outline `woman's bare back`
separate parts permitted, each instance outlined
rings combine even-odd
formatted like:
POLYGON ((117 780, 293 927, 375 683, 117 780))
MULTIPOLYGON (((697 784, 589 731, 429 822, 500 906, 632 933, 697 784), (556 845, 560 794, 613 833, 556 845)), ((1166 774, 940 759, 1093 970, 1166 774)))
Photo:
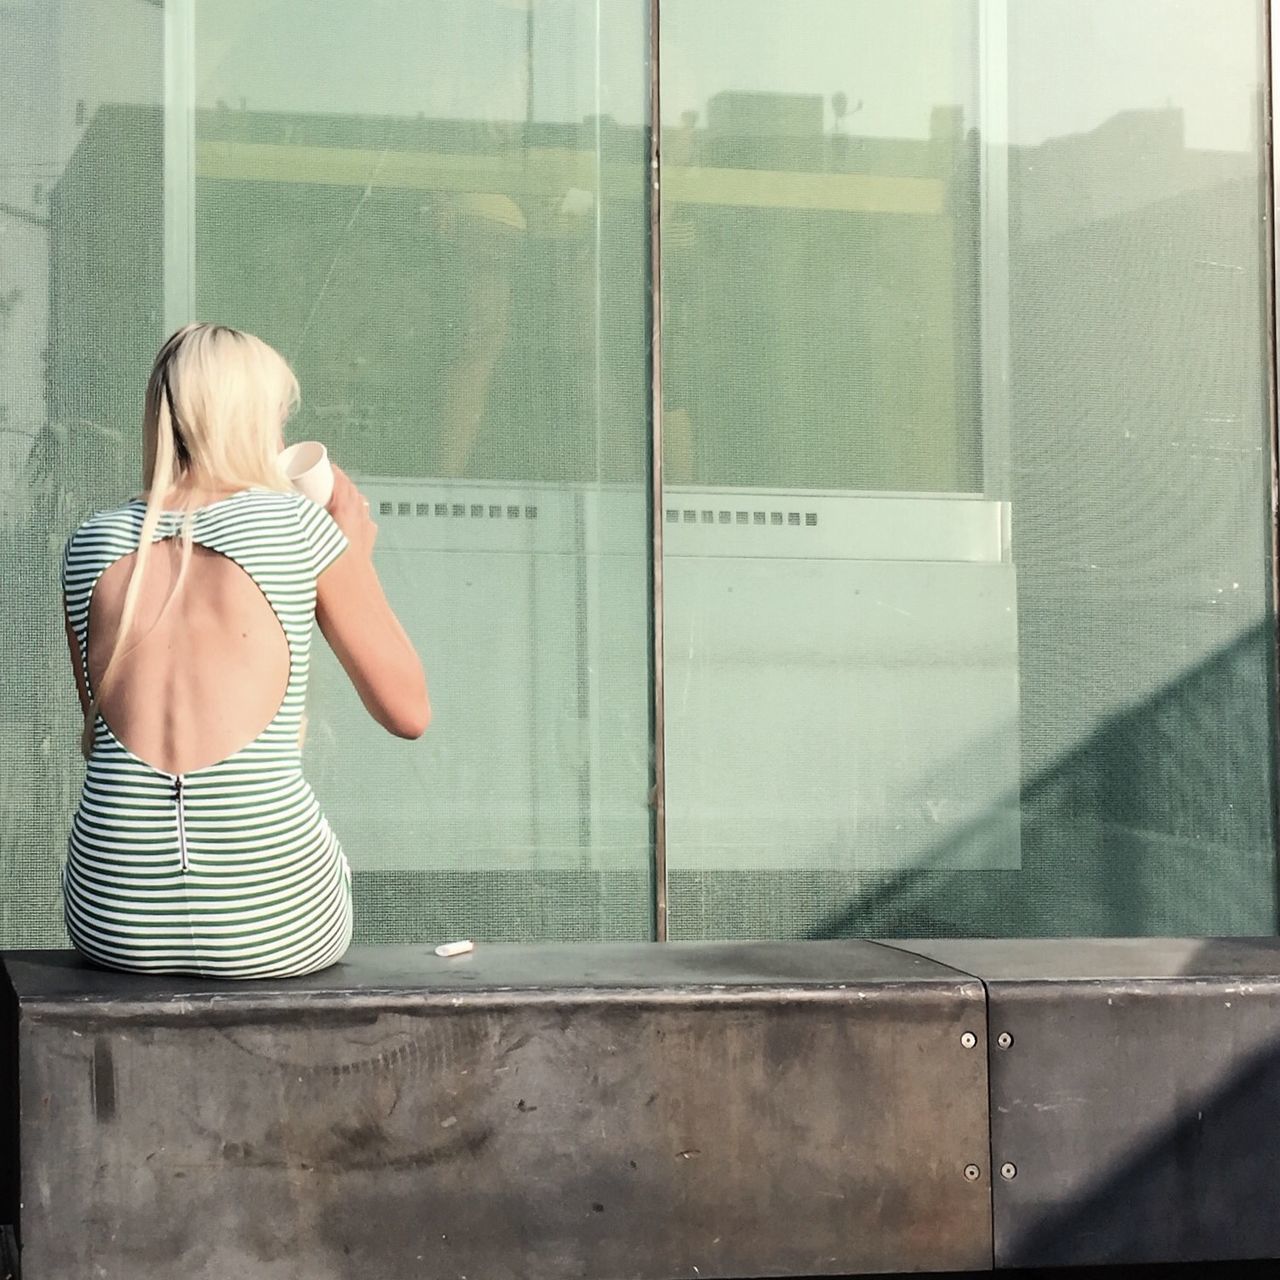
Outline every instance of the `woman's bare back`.
MULTIPOLYGON (((258 737, 276 715, 288 688, 290 662, 288 641, 271 605, 245 570, 225 556, 196 544, 179 589, 173 594, 181 560, 181 542, 173 538, 155 544, 146 564, 133 627, 98 709, 113 734, 131 753, 165 773, 188 773, 223 760, 258 737)), ((96 690, 110 655, 136 553, 115 562, 104 571, 92 595, 89 619, 88 666, 96 690)))

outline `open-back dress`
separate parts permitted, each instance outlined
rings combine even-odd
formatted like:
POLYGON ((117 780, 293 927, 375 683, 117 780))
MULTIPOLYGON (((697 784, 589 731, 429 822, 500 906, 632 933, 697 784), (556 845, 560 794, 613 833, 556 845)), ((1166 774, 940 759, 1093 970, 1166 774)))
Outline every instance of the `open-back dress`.
MULTIPOLYGON (((98 715, 81 798, 72 826, 63 878, 66 925, 73 944, 90 960, 118 969, 242 978, 293 976, 315 971, 338 961, 350 943, 352 924, 350 873, 345 856, 302 772, 300 739, 315 615, 317 577, 348 545, 328 512, 299 495, 249 489, 199 508, 194 515, 193 542, 236 563, 262 591, 287 639, 290 665, 285 695, 271 722, 253 740, 217 763, 182 774, 169 773, 135 756, 98 715)), ((88 663, 89 610, 94 588, 110 565, 137 551, 146 505, 139 500, 91 517, 70 537, 63 558, 63 589, 87 688, 92 692, 88 663)), ((179 537, 185 515, 165 512, 153 540, 179 537)))

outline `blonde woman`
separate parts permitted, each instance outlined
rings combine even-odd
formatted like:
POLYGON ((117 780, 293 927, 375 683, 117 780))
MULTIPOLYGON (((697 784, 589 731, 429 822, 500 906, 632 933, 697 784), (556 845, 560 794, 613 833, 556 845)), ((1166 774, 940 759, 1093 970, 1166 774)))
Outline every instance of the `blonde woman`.
POLYGON ((62 568, 68 639, 85 722, 86 776, 63 875, 67 929, 77 950, 95 963, 126 970, 247 978, 304 975, 337 962, 350 944, 352 921, 349 867, 301 771, 300 739, 313 623, 318 623, 372 716, 393 734, 412 739, 424 732, 431 715, 422 665, 383 594, 371 560, 377 530, 357 489, 340 470, 328 511, 292 491, 278 462, 286 419, 298 400, 297 380, 279 353, 251 335, 221 326, 193 323, 174 334, 160 350, 147 385, 144 416, 144 496, 86 520, 68 540, 62 568))

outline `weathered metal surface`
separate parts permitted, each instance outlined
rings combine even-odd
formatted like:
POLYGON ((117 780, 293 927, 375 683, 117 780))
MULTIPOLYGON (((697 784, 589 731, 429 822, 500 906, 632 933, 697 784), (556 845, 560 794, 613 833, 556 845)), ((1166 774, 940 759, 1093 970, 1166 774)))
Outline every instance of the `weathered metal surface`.
POLYGON ((16 1268, 13 1243, 13 1229, 18 1221, 19 1201, 19 1154, 17 1092, 18 1088, 17 1006, 16 995, 0 965, 0 1280, 9 1280, 6 1271, 16 1268))
POLYGON ((1280 939, 1252 940, 939 941, 896 945, 982 978, 988 988, 995 1253, 997 1267, 1280 1258, 1280 939))
POLYGON ((13 1227, 9 1224, 0 1224, 0 1280, 18 1280, 18 1252, 15 1232, 13 1227))
POLYGON ((222 1001, 277 994, 290 999, 328 993, 361 995, 516 990, 561 992, 611 989, 677 991, 760 986, 779 990, 789 986, 837 988, 848 983, 954 983, 955 975, 942 966, 878 944, 856 941, 809 943, 704 943, 564 945, 481 945, 471 954, 448 960, 437 958, 429 946, 374 946, 353 948, 344 962, 311 976, 278 983, 119 974, 86 966, 70 951, 12 951, 0 954, 24 1003, 140 1000, 171 1003, 189 996, 217 996, 222 1001))
POLYGON ((992 1261, 983 988, 937 964, 866 942, 820 944, 488 948, 446 964, 421 947, 357 950, 350 965, 298 983, 233 985, 100 974, 32 953, 7 957, 20 1008, 24 1280, 236 1277, 245 1280, 430 1277, 715 1277, 986 1269, 992 1261))

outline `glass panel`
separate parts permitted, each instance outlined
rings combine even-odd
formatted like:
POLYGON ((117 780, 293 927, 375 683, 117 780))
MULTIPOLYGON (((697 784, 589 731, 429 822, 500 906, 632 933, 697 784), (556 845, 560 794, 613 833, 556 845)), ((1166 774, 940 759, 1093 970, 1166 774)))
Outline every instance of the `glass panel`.
POLYGON ((319 666, 309 729, 313 780, 355 867, 358 935, 370 940, 429 938, 648 937, 651 931, 646 527, 646 19, 642 6, 599 6, 592 0, 207 0, 196 5, 194 287, 198 312, 264 335, 295 362, 305 399, 291 436, 321 439, 362 482, 380 523, 377 563, 393 603, 425 658, 436 720, 421 743, 395 743, 368 719, 333 662, 319 666))
MULTIPOLYGON (((663 82, 668 813, 674 936, 1272 932, 1275 918, 1262 150, 1263 15, 1249 0, 664 0, 663 82)), ((382 525, 378 564, 432 671, 437 722, 423 743, 403 747, 369 725, 332 663, 317 672, 308 766, 355 865, 363 937, 644 937, 650 929, 646 605, 645 29, 643 8, 574 0, 103 0, 18 0, 3 7, 0 312, 0 633, 19 661, 0 682, 0 931, 6 946, 58 942, 57 866, 77 786, 76 719, 53 583, 61 540, 78 519, 135 488, 140 386, 164 329, 195 313, 257 330, 298 363, 306 402, 293 434, 323 438, 369 489, 382 525)))
POLYGON ((0 649, 5 655, 0 702, 0 946, 51 945, 62 939, 58 871, 80 782, 77 712, 57 591, 57 571, 63 540, 80 519, 137 491, 141 389, 161 334, 163 235, 163 11, 135 0, 18 0, 0 8, 0 45, 5 51, 5 72, 0 87, 0 440, 0 649))
POLYGON ((1275 927, 1272 806, 1272 614, 1268 592, 1268 474, 1261 149, 1262 21, 1256 0, 971 0, 667 0, 663 6, 664 446, 667 463, 665 685, 671 935, 1266 933, 1275 927))
POLYGON ((957 323, 972 285, 972 222, 963 125, 973 117, 973 5, 946 0, 869 4, 835 0, 670 0, 662 6, 662 56, 665 325, 664 467, 666 480, 710 485, 963 492, 981 490, 980 443, 965 326, 957 323))
POLYGON ((77 521, 137 490, 140 404, 148 363, 167 329, 195 316, 250 328, 296 363, 305 402, 290 434, 321 439, 366 488, 381 524, 377 565, 430 673, 436 722, 421 743, 393 741, 369 720, 333 661, 318 664, 310 709, 308 771, 354 866, 359 937, 369 939, 649 937, 652 929, 647 523, 647 19, 643 5, 605 6, 586 0, 174 0, 168 3, 19 0, 0 9, 6 55, 0 173, 6 252, 0 266, 0 451, 5 490, 0 607, 5 652, 23 655, 0 683, 1 945, 61 940, 57 874, 78 783, 75 705, 56 595, 57 553, 77 521))
POLYGON ((1262 141, 1264 57, 1262 6, 1253 0, 1134 0, 1119 6, 1100 0, 1016 0, 1009 12, 1011 439, 1005 483, 1013 501, 1023 699, 1025 882, 997 914, 1013 931, 1271 933, 1276 927, 1273 805, 1274 621, 1271 594, 1262 141), (1069 99, 1049 89, 1065 82, 1076 87, 1069 99))

